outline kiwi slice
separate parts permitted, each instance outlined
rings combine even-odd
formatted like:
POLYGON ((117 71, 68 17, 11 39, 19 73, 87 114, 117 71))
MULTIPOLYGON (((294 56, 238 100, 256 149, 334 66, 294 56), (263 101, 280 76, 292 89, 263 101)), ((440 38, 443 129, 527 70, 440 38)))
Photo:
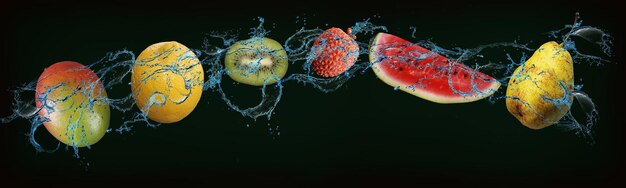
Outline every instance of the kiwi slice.
POLYGON ((228 75, 234 80, 240 83, 256 86, 268 85, 276 83, 276 81, 282 79, 287 72, 288 64, 288 59, 287 54, 280 43, 270 38, 264 38, 256 37, 250 39, 239 41, 230 47, 225 56, 225 65, 228 75))

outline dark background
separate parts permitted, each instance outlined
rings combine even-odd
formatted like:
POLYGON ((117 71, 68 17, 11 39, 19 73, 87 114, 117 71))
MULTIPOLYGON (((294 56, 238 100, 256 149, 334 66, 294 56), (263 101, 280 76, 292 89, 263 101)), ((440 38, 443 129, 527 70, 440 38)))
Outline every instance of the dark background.
MULTIPOLYGON (((259 23, 252 19, 262 15, 266 20, 266 28, 273 30, 268 36, 282 42, 302 26, 302 22, 296 23, 296 16, 306 17, 306 28, 348 27, 359 21, 377 15, 371 22, 387 26, 391 33, 413 41, 430 39, 444 47, 473 47, 483 44, 513 40, 528 41, 534 49, 547 40, 544 33, 572 23, 574 12, 580 11, 585 24, 604 28, 615 37, 613 62, 597 67, 581 63, 575 65, 577 84, 584 84, 584 90, 595 100, 600 112, 600 118, 595 129, 596 145, 588 145, 585 140, 555 127, 534 131, 523 126, 507 112, 504 101, 491 104, 484 100, 466 104, 448 105, 435 104, 392 89, 369 72, 352 79, 337 92, 325 94, 310 87, 290 82, 286 84, 283 97, 270 121, 260 117, 256 122, 228 109, 216 93, 206 91, 194 112, 180 122, 155 128, 137 124, 130 134, 109 133, 90 150, 81 149, 81 159, 72 158, 72 151, 63 149, 54 154, 36 153, 24 136, 30 126, 27 120, 17 120, 0 128, 0 182, 21 185, 66 185, 75 186, 117 184, 161 185, 174 183, 277 185, 333 186, 337 183, 349 185, 404 185, 437 184, 513 186, 537 185, 544 186, 604 186, 624 183, 625 171, 623 97, 623 30, 618 18, 623 16, 617 5, 600 2, 520 2, 516 3, 488 2, 401 2, 387 1, 371 4, 363 2, 251 2, 229 1, 215 3, 182 1, 134 3, 108 1, 104 3, 57 2, 53 3, 31 2, 0 6, 0 15, 3 19, 0 52, 0 116, 10 115, 11 97, 7 90, 36 79, 45 67, 62 60, 72 60, 87 64, 97 61, 108 52, 125 48, 138 54, 147 46, 157 42, 175 40, 192 48, 200 48, 204 34, 213 31, 240 30, 242 34, 259 23), (275 139, 268 132, 268 127, 280 127, 281 135, 275 139), (417 26, 416 39, 411 38, 410 26, 417 26)), ((255 101, 260 93, 253 88, 229 90, 238 100, 255 101)), ((42 126, 37 135, 44 146, 52 147, 55 143, 42 126)), ((126 96, 130 91, 129 86, 122 85, 108 91, 110 97, 126 96)), ((110 127, 118 128, 123 114, 112 110, 110 127)), ((290 64, 290 73, 299 71, 301 62, 290 64)), ((586 45, 590 53, 601 55, 593 45, 586 45)), ((358 40, 367 42, 372 35, 361 35, 358 40)))

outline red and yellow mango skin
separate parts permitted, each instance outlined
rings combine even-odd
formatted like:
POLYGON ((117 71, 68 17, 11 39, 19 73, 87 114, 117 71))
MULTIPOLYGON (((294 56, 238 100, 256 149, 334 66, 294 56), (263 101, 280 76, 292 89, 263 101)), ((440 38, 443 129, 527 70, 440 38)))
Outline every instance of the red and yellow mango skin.
POLYGON ((110 113, 110 109, 107 95, 102 83, 94 72, 87 67, 79 63, 71 61, 62 61, 54 64, 45 69, 37 81, 36 92, 36 105, 39 110, 38 114, 42 120, 45 127, 57 140, 67 145, 75 147, 83 147, 92 145, 96 143, 104 136, 109 125, 110 113))

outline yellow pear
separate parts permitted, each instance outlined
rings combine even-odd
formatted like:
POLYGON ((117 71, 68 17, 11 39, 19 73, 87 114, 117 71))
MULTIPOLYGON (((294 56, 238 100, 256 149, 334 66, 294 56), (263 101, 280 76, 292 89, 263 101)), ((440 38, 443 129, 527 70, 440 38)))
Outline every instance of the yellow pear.
POLYGON ((506 104, 508 111, 520 121, 525 126, 532 129, 541 129, 556 123, 568 112, 573 99, 571 92, 574 87, 574 81, 573 62, 570 53, 559 44, 553 41, 544 44, 538 49, 534 53, 525 63, 517 68, 510 79, 506 93, 506 104))

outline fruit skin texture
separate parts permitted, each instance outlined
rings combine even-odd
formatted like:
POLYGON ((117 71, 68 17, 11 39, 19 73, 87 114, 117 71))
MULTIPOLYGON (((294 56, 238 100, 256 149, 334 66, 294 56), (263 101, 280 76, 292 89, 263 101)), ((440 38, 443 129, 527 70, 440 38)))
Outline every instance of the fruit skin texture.
POLYGON ((260 38, 256 37, 250 39, 239 41, 232 45, 227 52, 225 58, 225 65, 228 75, 234 80, 240 83, 256 86, 270 85, 283 78, 287 71, 288 65, 288 59, 287 54, 280 43, 270 38, 260 38))
POLYGON ((62 61, 54 64, 45 69, 38 79, 36 87, 36 108, 41 109, 38 113, 40 118, 46 119, 43 123, 45 127, 56 139, 65 144, 70 146, 83 147, 92 145, 98 142, 104 135, 109 126, 110 114, 110 109, 106 92, 101 82, 96 74, 87 67, 76 62, 70 61, 62 61))
POLYGON ((520 121, 525 126, 532 129, 541 129, 554 124, 564 116, 568 111, 574 97, 570 93, 574 87, 574 75, 572 59, 568 51, 562 48, 562 46, 553 41, 544 44, 538 49, 534 53, 525 63, 516 69, 510 79, 506 94, 506 104, 508 111, 520 121))
MULTIPOLYGON (((315 59, 311 65, 312 70, 318 75, 324 77, 334 77, 344 72, 352 66, 353 66, 359 55, 359 48, 353 36, 347 34, 338 28, 330 28, 324 32, 314 41, 313 50, 315 59)), ((350 29, 347 30, 350 34, 350 29)))
POLYGON ((378 33, 371 41, 369 49, 370 50, 369 57, 372 64, 372 69, 378 78, 387 84, 395 88, 432 102, 444 104, 463 103, 476 101, 492 95, 501 86, 500 82, 490 76, 475 70, 460 63, 451 60, 443 56, 396 36, 385 33, 378 33))
POLYGON ((147 113, 148 118, 160 123, 173 123, 181 120, 191 113, 199 101, 202 93, 204 78, 204 71, 195 54, 185 46, 175 41, 163 42, 154 44, 148 47, 138 56, 136 61, 133 66, 131 90, 137 106, 143 113, 147 113))

